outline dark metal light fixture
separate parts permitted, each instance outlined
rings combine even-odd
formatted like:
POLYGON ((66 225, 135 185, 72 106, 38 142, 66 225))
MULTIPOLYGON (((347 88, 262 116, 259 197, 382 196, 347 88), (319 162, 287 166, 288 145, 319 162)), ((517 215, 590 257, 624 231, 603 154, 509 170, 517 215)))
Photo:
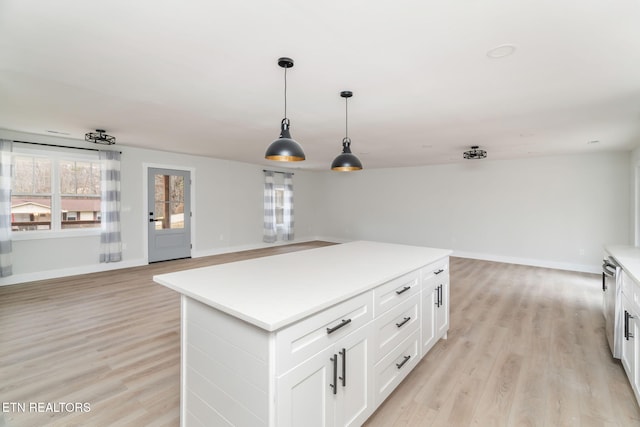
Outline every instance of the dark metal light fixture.
POLYGON ((283 57, 278 59, 278 65, 285 69, 284 78, 285 83, 284 90, 285 105, 284 112, 284 117, 281 123, 281 130, 279 138, 271 143, 265 154, 265 158, 271 160, 292 162, 293 161, 301 161, 305 160, 305 155, 301 147, 296 141, 292 139, 289 131, 290 127, 290 123, 287 117, 287 101, 286 96, 287 92, 286 75, 287 69, 293 67, 294 63, 291 58, 283 57))
POLYGON ((90 132, 85 134, 85 141, 100 144, 107 145, 111 145, 115 144, 116 140, 114 136, 107 135, 105 130, 100 129, 96 129, 96 132, 90 132))
POLYGON ((479 150, 479 146, 472 146, 470 150, 464 152, 463 157, 465 159, 483 159, 487 157, 487 152, 484 150, 479 150))
POLYGON ((342 154, 338 155, 333 161, 331 165, 331 169, 337 171, 353 171, 360 170, 363 168, 359 159, 352 153, 350 148, 351 142, 350 138, 348 136, 348 111, 347 106, 348 98, 352 97, 353 93, 350 91, 342 91, 339 95, 345 99, 345 136, 342 141, 343 149, 342 154))

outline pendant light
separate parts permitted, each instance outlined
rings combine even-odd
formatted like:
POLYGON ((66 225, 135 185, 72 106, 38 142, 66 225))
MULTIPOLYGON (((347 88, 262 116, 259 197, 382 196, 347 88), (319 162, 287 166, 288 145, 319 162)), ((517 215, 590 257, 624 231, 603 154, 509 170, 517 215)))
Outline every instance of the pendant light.
POLYGON ((305 160, 305 155, 301 147, 296 141, 291 138, 290 131, 290 123, 287 117, 287 94, 286 73, 288 68, 292 68, 294 64, 292 58, 283 57, 278 59, 278 65, 285 69, 284 76, 284 117, 281 123, 281 130, 279 138, 271 143, 265 154, 265 158, 269 160, 292 162, 305 160))
POLYGON ((333 161, 331 165, 331 169, 337 171, 354 171, 362 169, 362 165, 359 159, 352 153, 350 148, 351 142, 350 138, 348 136, 348 110, 347 106, 348 98, 352 97, 353 93, 350 91, 342 91, 339 95, 345 99, 345 136, 342 141, 343 149, 342 154, 338 155, 333 161))

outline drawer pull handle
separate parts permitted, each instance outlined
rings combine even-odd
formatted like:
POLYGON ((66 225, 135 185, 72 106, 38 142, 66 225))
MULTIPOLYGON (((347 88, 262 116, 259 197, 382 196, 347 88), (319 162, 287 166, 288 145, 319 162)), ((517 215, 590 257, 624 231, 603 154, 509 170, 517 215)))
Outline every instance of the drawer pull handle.
POLYGON ((336 354, 334 354, 330 359, 331 362, 333 362, 333 384, 329 384, 329 385, 333 390, 333 395, 337 394, 337 364, 338 358, 336 354))
POLYGON ((445 271, 442 269, 438 269, 440 270, 434 271, 435 276, 436 275, 437 275, 445 271))
POLYGON ((634 317, 626 310, 625 309, 624 316, 624 336, 627 341, 631 338, 635 338, 634 337, 630 330, 629 319, 633 319, 634 317))
POLYGON ((396 290, 396 294, 399 295, 400 295, 405 292, 409 290, 410 288, 411 290, 411 286, 406 286, 404 287, 400 290, 396 290))
POLYGON ((411 317, 405 317, 400 323, 396 323, 396 325, 399 329, 400 328, 404 325, 411 320, 411 317))
POLYGON ((341 322, 341 323, 336 326, 329 328, 327 328, 327 334, 330 334, 343 327, 351 322, 351 319, 348 319, 344 320, 344 318, 341 322))
POLYGON ((342 357, 342 376, 338 378, 342 381, 342 386, 346 388, 346 349, 344 348, 339 352, 342 357))
POLYGON ((411 357, 411 355, 406 355, 408 356, 404 356, 404 358, 402 362, 396 364, 397 368, 397 369, 401 369, 409 360, 411 357))

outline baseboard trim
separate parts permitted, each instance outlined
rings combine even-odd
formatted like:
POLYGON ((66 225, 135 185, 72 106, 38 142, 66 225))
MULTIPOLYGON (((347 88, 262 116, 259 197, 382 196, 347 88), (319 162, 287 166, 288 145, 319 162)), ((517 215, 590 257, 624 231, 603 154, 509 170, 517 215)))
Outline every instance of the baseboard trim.
POLYGON ((137 259, 112 263, 107 263, 95 264, 77 267, 49 270, 38 272, 19 274, 14 275, 0 279, 0 286, 13 285, 30 282, 86 274, 115 270, 126 268, 137 267, 148 263, 143 259, 137 259))
MULTIPOLYGON (((12 285, 42 280, 79 275, 141 266, 149 264, 145 259, 136 259, 115 263, 107 263, 29 273, 15 275, 0 279, 0 286, 12 285)), ((527 258, 512 257, 499 255, 454 250, 452 256, 457 257, 531 266, 597 274, 601 272, 600 265, 591 265, 560 262, 527 258)), ((201 251, 192 251, 192 257, 196 258, 271 247, 315 241, 326 241, 336 243, 345 243, 352 240, 333 237, 314 236, 290 241, 281 241, 274 243, 259 243, 230 246, 201 251)))
MULTIPOLYGON (((13 275, 5 278, 0 278, 0 286, 15 285, 30 282, 86 274, 143 266, 148 264, 147 259, 137 259, 113 263, 106 263, 59 269, 13 275)), ((315 241, 320 240, 338 243, 343 243, 343 241, 318 237, 306 237, 308 238, 298 239, 291 241, 280 241, 273 243, 261 243, 230 246, 203 251, 192 251, 192 258, 198 258, 202 257, 263 248, 315 241)))
POLYGON ((600 265, 593 265, 569 263, 545 260, 526 258, 512 257, 500 255, 470 252, 454 250, 452 256, 457 257, 490 261, 539 267, 587 273, 601 273, 601 269, 600 265))
POLYGON ((279 241, 272 243, 265 243, 263 242, 251 244, 229 246, 200 251, 192 251, 192 258, 199 258, 204 257, 251 250, 267 248, 276 246, 280 246, 317 241, 319 240, 337 243, 343 243, 334 239, 329 239, 316 236, 299 239, 295 239, 291 241, 279 241))

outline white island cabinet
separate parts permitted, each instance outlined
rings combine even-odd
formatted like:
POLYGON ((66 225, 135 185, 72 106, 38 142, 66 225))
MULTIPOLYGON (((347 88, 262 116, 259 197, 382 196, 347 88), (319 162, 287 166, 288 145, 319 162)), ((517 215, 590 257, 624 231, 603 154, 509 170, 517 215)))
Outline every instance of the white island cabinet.
POLYGON ((618 325, 620 329, 618 333, 622 338, 622 346, 621 361, 639 405, 640 403, 640 248, 620 245, 610 245, 605 247, 607 254, 612 256, 621 267, 619 283, 621 287, 616 303, 619 307, 620 321, 618 325))
POLYGON ((360 426, 438 339, 446 336, 448 328, 448 260, 450 250, 362 241, 337 245, 155 276, 155 281, 181 293, 181 426, 201 426, 360 426), (424 324, 434 326, 428 333, 429 345, 423 346, 424 324), (425 316, 433 320, 422 322, 425 316))

